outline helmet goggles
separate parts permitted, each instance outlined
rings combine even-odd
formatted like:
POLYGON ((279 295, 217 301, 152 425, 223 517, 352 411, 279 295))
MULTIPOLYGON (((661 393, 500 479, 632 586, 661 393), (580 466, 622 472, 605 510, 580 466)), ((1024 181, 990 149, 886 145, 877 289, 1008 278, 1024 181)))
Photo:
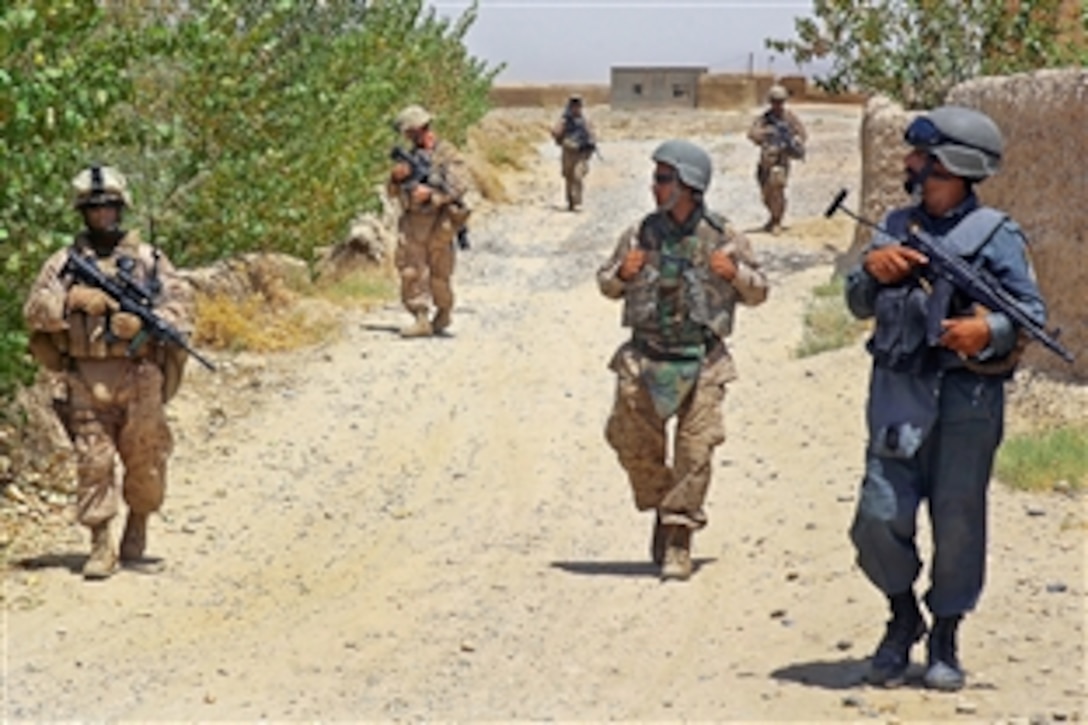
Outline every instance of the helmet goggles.
POLYGON ((1000 155, 989 149, 958 139, 943 132, 928 117, 920 116, 912 121, 908 126, 904 134, 904 140, 909 146, 930 149, 950 145, 955 145, 969 148, 982 153, 991 158, 999 159, 1000 155))

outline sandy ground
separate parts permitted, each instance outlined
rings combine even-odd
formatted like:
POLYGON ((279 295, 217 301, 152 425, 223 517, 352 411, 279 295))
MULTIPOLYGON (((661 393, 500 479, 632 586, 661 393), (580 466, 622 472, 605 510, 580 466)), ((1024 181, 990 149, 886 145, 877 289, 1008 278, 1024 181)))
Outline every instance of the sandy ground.
POLYGON ((1077 497, 1015 493, 995 482, 992 498, 989 582, 978 610, 962 627, 961 652, 971 683, 961 694, 928 693, 916 680, 898 691, 860 685, 865 659, 884 629, 884 601, 855 568, 847 534, 861 473, 867 360, 862 344, 803 360, 793 356, 808 290, 828 279, 834 252, 849 244, 849 227, 819 216, 839 186, 858 187, 857 108, 801 107, 813 137, 809 163, 798 167, 791 188, 790 229, 780 238, 751 235, 775 286, 765 306, 741 311, 732 346, 741 375, 725 399, 728 440, 716 453, 707 529, 695 537, 696 574, 689 583, 660 584, 646 554, 651 518, 634 510, 623 474, 602 436, 614 384, 605 362, 624 337, 617 304, 598 295, 592 275, 622 229, 649 210, 650 150, 666 135, 684 135, 707 145, 719 169, 709 201, 746 230, 764 221, 752 175, 756 151, 738 135, 749 119, 725 113, 623 115, 590 108, 602 128, 604 161, 593 164, 583 213, 565 213, 555 148, 542 143, 535 169, 518 180, 517 203, 477 215, 473 250, 459 259, 455 323, 450 337, 405 342, 391 332, 408 319, 396 306, 346 317, 341 341, 286 355, 227 359, 217 376, 191 366, 187 385, 170 409, 178 441, 166 506, 152 521, 149 549, 156 565, 122 572, 106 583, 86 583, 77 575, 85 554, 85 534, 74 526, 12 564, 4 574, 3 716, 5 720, 851 720, 1069 720, 1085 717, 1084 575, 1085 507, 1077 497))

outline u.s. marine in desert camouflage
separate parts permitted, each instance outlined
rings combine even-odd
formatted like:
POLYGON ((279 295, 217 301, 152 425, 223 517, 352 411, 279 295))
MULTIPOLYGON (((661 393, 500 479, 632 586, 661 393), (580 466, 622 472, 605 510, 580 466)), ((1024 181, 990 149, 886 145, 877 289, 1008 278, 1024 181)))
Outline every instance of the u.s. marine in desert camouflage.
POLYGON ((82 570, 86 579, 105 579, 115 571, 119 557, 110 538, 110 521, 117 515, 122 495, 129 509, 119 551, 122 562, 137 562, 144 556, 148 516, 162 505, 165 493, 167 460, 174 444, 163 407, 179 386, 186 356, 185 350, 147 338, 131 350, 133 340, 139 336, 143 325, 138 316, 118 310, 118 302, 101 290, 78 283, 62 273, 69 254, 83 255, 111 278, 131 260, 131 276, 142 287, 159 290, 154 302, 154 313, 184 333, 191 327, 191 294, 189 285, 179 278, 168 259, 138 238, 137 232, 120 229, 122 211, 131 204, 124 176, 109 166, 87 168, 74 178, 75 208, 83 214, 85 228, 69 247, 52 254, 40 271, 24 304, 24 314, 31 337, 31 352, 42 365, 62 374, 67 395, 56 406, 74 446, 77 469, 77 519, 91 531, 91 553, 82 570), (114 462, 118 454, 123 465, 123 478, 118 482, 114 462))
POLYGON ((399 236, 394 261, 401 278, 401 300, 413 317, 414 322, 400 331, 404 337, 422 337, 443 332, 451 325, 454 302, 452 283, 456 254, 453 241, 466 224, 470 213, 463 197, 469 187, 467 165, 453 144, 437 138, 431 126, 433 116, 422 107, 414 105, 406 108, 396 117, 395 126, 412 144, 412 154, 424 154, 430 161, 431 175, 425 183, 405 184, 413 172, 406 162, 394 164, 387 185, 388 196, 399 200, 402 210, 398 226, 399 236), (428 317, 432 304, 435 310, 434 318, 428 317))
POLYGON ((737 376, 724 340, 732 331, 736 304, 755 305, 764 302, 769 289, 747 239, 702 204, 711 176, 711 160, 704 151, 690 142, 674 140, 660 145, 653 155, 656 165, 653 190, 658 209, 622 235, 612 255, 596 274, 603 295, 624 301, 623 322, 633 333, 614 355, 609 366, 618 375, 615 398, 605 435, 627 473, 637 509, 656 511, 651 551, 664 579, 687 579, 693 570, 690 554, 691 533, 707 524, 704 503, 711 477, 712 450, 726 440, 721 409, 727 383, 737 376), (671 467, 668 462, 666 425, 674 417, 677 423, 671 467))

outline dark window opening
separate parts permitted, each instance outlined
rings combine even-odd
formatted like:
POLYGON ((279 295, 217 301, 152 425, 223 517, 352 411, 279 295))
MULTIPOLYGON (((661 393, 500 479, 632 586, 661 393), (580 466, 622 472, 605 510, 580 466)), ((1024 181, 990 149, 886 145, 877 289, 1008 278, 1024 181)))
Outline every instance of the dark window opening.
POLYGON ((642 84, 640 83, 636 83, 633 87, 633 93, 636 95, 642 95, 642 84))

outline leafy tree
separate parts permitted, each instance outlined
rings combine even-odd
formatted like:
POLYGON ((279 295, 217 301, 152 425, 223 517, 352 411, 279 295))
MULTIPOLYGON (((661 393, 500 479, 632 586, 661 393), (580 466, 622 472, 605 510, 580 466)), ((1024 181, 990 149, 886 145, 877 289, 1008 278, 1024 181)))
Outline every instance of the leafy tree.
POLYGON ((467 54, 462 40, 477 16, 475 3, 457 20, 444 20, 418 0, 7 0, 0 9, 0 158, 0 400, 31 375, 20 308, 28 286, 47 255, 69 242, 80 221, 70 207, 68 180, 92 160, 115 164, 128 175, 135 202, 125 226, 148 230, 153 215, 157 242, 179 264, 202 263, 251 250, 279 251, 309 258, 315 248, 340 239, 357 211, 377 204, 372 191, 388 167, 388 151, 396 138, 389 122, 402 105, 421 101, 435 113, 442 133, 458 141, 486 109, 490 84, 497 71, 467 54))
POLYGON ((857 90, 887 94, 913 109, 938 106, 950 88, 962 81, 980 75, 997 75, 1040 68, 1088 62, 1084 39, 1088 24, 1088 5, 1067 0, 965 0, 959 3, 942 0, 813 0, 813 16, 795 19, 796 38, 788 40, 766 39, 765 47, 790 55, 798 65, 821 59, 832 63, 828 74, 814 78, 819 86, 831 92, 857 90))

